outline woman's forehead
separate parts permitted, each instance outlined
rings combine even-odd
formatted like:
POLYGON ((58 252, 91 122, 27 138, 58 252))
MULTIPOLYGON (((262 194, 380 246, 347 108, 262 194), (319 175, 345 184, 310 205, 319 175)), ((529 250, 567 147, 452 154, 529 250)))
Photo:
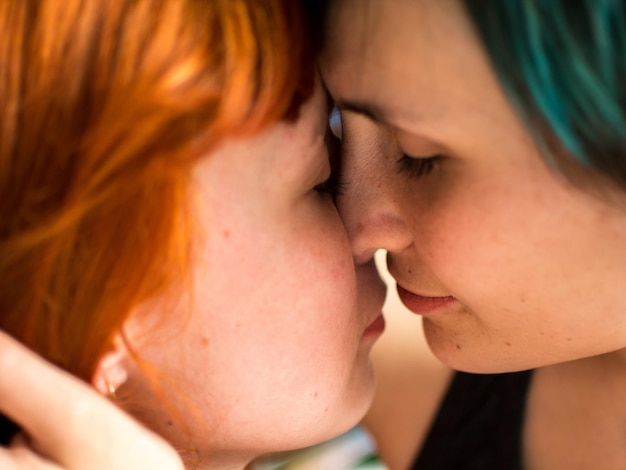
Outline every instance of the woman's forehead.
POLYGON ((415 123, 427 119, 430 123, 442 116, 479 109, 485 98, 479 98, 487 83, 491 89, 497 89, 497 85, 469 22, 457 1, 441 0, 434 3, 429 0, 338 0, 331 12, 326 49, 322 55, 321 68, 325 82, 336 100, 353 108, 378 109, 387 116, 387 123, 411 122, 415 123))

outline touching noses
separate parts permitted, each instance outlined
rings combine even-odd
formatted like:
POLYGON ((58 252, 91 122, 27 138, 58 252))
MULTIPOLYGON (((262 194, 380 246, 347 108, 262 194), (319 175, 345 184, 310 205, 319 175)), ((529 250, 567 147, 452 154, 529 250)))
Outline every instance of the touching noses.
POLYGON ((367 262, 379 248, 394 253, 399 253, 413 243, 403 206, 402 191, 404 187, 399 180, 397 171, 394 164, 397 160, 392 147, 384 144, 384 140, 365 129, 359 133, 363 138, 358 139, 358 135, 345 136, 342 146, 341 157, 341 179, 346 185, 336 203, 347 230, 355 259, 357 263, 367 262))

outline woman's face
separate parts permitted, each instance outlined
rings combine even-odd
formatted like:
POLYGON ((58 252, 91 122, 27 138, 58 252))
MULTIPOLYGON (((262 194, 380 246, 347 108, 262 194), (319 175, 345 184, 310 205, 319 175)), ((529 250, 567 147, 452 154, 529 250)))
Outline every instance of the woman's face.
POLYGON ((326 98, 320 85, 294 124, 280 123, 257 136, 225 143, 198 165, 195 178, 199 193, 198 212, 206 237, 196 262, 194 312, 171 312, 147 334, 137 334, 146 328, 141 319, 128 327, 139 356, 149 361, 164 378, 166 387, 180 399, 180 408, 189 410, 189 436, 182 434, 171 417, 156 415, 145 418, 160 432, 183 449, 195 449, 197 459, 230 464, 266 452, 306 446, 343 432, 356 423, 367 410, 373 395, 373 379, 368 353, 385 326, 381 313, 385 290, 371 258, 356 260, 356 269, 345 230, 331 196, 318 188, 330 176, 330 164, 324 140, 327 121, 326 98))
MULTIPOLYGON (((483 372, 523 369, 616 350, 626 347, 626 300, 622 287, 626 281, 626 199, 621 191, 605 189, 611 199, 590 195, 547 168, 530 137, 502 93, 459 1, 451 0, 335 0, 321 69, 326 84, 341 110, 343 129, 342 176, 346 184, 344 196, 337 201, 357 256, 379 248, 388 250, 388 265, 406 307, 424 316, 424 329, 430 347, 441 360, 458 369, 483 372)), ((598 177, 585 183, 608 185, 598 177)))

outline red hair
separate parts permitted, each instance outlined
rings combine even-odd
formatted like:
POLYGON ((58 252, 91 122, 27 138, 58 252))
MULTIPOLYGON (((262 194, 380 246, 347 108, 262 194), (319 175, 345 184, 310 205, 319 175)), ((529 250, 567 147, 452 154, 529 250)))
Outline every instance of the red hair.
POLYGON ((190 175, 196 161, 227 137, 250 135, 293 113, 313 89, 314 54, 304 34, 302 18, 293 0, 64 0, 25 0, 0 3, 0 256, 0 327, 60 366, 87 380, 91 378, 97 362, 134 307, 147 300, 167 292, 189 275, 190 245, 194 230, 188 207, 190 175))

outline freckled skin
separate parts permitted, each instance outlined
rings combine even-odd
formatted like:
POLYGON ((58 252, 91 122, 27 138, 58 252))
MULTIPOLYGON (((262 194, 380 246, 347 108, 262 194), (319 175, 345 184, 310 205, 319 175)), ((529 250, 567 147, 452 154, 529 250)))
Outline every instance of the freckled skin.
MULTIPOLYGON (((371 258, 355 262, 343 224, 330 194, 317 189, 330 175, 330 164, 324 141, 327 116, 326 97, 319 82, 314 95, 304 107, 297 122, 280 122, 256 136, 226 142, 197 165, 192 193, 200 237, 194 254, 193 287, 189 302, 164 316, 159 314, 156 327, 146 328, 147 314, 127 326, 129 339, 140 357, 162 374, 159 385, 175 409, 171 420, 158 396, 143 403, 146 422, 180 449, 194 449, 195 458, 208 468, 241 468, 261 454, 308 446, 343 433, 361 419, 373 399, 374 385, 369 354, 378 335, 364 335, 365 330, 380 314, 386 291, 371 258)), ((128 383, 149 388, 133 370, 128 383)))
POLYGON ((459 2, 435 0, 336 0, 333 4, 326 51, 321 62, 322 75, 332 96, 345 107, 342 111, 342 176, 347 182, 345 194, 337 201, 355 251, 364 253, 379 248, 387 249, 390 272, 405 289, 423 296, 452 296, 458 300, 444 311, 424 318, 424 329, 430 348, 442 361, 456 369, 477 372, 498 372, 526 369, 625 349, 626 343, 626 298, 621 287, 626 284, 626 194, 598 175, 585 174, 584 185, 576 185, 548 167, 534 141, 507 100, 459 2), (400 169, 405 155, 418 159, 437 157, 430 172, 419 177, 400 169), (353 110, 359 106, 377 111, 376 120, 353 110))

